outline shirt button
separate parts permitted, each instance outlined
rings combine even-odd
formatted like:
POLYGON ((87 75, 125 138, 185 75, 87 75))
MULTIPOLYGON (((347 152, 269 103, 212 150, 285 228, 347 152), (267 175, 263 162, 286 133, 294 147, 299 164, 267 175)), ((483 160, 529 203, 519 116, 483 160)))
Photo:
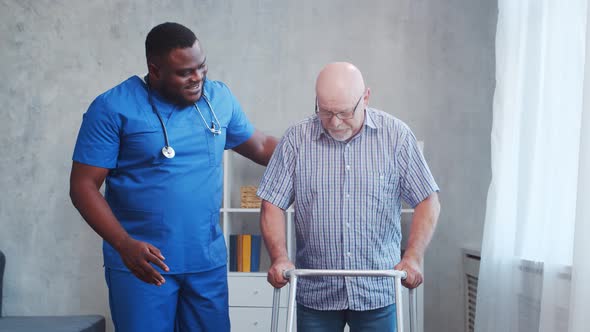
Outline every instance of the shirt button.
POLYGON ((347 222, 346 225, 347 228, 350 228, 350 223, 347 222))
POLYGON ((346 255, 346 256, 351 257, 352 256, 351 252, 347 252, 346 255))
POLYGON ((346 165, 345 167, 346 171, 349 171, 351 169, 350 165, 346 165))
POLYGON ((348 194, 345 194, 345 198, 347 199, 350 198, 350 194, 346 193, 348 194))

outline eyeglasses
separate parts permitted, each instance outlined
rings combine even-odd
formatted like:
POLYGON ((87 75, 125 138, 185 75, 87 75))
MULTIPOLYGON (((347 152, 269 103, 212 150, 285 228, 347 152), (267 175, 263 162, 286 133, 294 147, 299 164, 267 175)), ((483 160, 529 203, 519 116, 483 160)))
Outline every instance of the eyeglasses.
POLYGON ((315 108, 315 112, 319 118, 324 119, 330 119, 334 116, 341 120, 353 119, 356 110, 361 100, 364 95, 364 91, 363 93, 359 98, 352 111, 348 111, 335 113, 327 111, 319 110, 317 98, 317 96, 316 95, 315 108))

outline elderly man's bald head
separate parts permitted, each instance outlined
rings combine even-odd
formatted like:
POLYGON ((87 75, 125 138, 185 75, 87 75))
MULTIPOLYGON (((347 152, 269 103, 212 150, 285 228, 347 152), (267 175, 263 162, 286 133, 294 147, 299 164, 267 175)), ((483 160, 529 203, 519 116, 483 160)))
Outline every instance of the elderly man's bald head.
POLYGON ((358 68, 349 63, 343 62, 335 62, 327 65, 323 68, 318 76, 316 83, 316 89, 317 103, 316 112, 321 121, 323 127, 331 137, 339 141, 348 141, 361 130, 365 117, 365 110, 368 104, 370 90, 366 89, 362 75, 358 68))
POLYGON ((335 62, 327 65, 322 69, 318 76, 316 83, 316 93, 319 103, 328 107, 328 108, 354 104, 365 90, 365 84, 360 70, 352 64, 345 62, 335 62))

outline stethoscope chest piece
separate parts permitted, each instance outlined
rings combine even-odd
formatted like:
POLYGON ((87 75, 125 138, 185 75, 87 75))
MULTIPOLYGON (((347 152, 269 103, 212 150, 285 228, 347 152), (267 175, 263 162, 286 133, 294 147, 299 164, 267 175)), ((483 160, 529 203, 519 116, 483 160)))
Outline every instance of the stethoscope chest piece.
POLYGON ((174 149, 170 146, 166 146, 161 149, 162 153, 165 157, 169 159, 174 158, 175 154, 175 153, 174 149))

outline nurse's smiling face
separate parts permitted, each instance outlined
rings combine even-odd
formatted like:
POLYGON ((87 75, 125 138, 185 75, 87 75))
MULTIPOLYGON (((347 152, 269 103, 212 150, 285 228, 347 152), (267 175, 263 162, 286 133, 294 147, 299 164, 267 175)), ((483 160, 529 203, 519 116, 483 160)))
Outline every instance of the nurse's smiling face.
POLYGON ((175 48, 166 55, 159 57, 149 64, 151 86, 167 99, 174 103, 181 105, 189 105, 195 103, 201 97, 207 72, 206 56, 200 45, 199 41, 195 41, 192 47, 188 48, 175 48))

